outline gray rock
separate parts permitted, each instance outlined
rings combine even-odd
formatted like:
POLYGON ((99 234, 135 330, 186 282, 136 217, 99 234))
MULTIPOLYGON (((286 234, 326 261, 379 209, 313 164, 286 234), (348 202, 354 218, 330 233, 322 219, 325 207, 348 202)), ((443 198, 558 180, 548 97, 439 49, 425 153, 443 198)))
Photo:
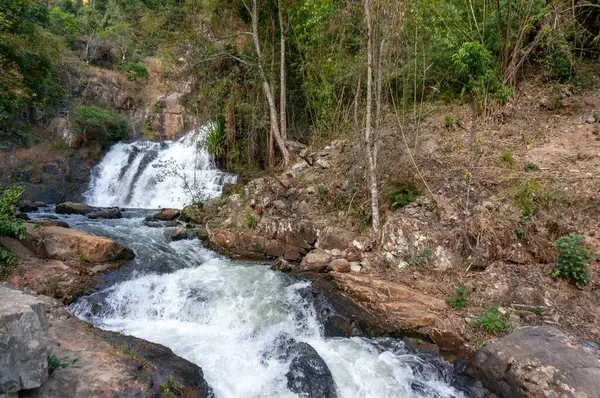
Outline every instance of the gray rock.
POLYGON ((292 266, 288 261, 283 258, 279 258, 270 268, 272 270, 276 271, 287 272, 291 271, 293 267, 292 266))
POLYGON ((109 209, 95 212, 88 214, 87 218, 94 219, 119 219, 123 217, 122 212, 117 208, 112 208, 114 209, 109 209))
POLYGON ((317 249, 307 254, 303 259, 300 265, 299 269, 302 271, 308 271, 321 272, 325 271, 327 267, 331 261, 331 255, 323 250, 317 249))
POLYGON ((188 230, 184 227, 179 227, 181 228, 177 228, 172 234, 171 237, 171 241, 177 241, 184 240, 188 239, 188 230))
POLYGON ((331 164, 327 161, 324 159, 321 158, 317 160, 316 163, 320 168, 325 169, 329 169, 331 166, 331 164))
POLYGON ((277 201, 273 202, 274 207, 280 210, 282 210, 286 209, 287 206, 285 202, 281 200, 275 200, 277 201))
POLYGON ((482 382, 483 386, 500 398, 532 396, 541 397, 597 397, 600 390, 600 361, 592 354, 580 346, 566 335, 557 329, 549 327, 527 327, 518 330, 501 339, 488 342, 468 359, 465 368, 466 373, 482 382))
POLYGON ((70 202, 61 203, 56 205, 55 213, 60 214, 88 214, 93 212, 97 210, 97 209, 88 205, 81 203, 70 202))
POLYGON ((10 288, 6 285, 0 285, 0 394, 13 393, 22 390, 36 388, 42 385, 48 378, 48 356, 50 352, 50 343, 44 303, 34 296, 28 295, 18 290, 10 288))

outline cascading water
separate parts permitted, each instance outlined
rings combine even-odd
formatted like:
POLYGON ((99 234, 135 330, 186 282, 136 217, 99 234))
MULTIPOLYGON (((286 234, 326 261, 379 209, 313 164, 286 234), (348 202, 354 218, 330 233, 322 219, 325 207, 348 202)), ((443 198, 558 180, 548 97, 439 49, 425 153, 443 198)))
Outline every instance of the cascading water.
POLYGON ((206 249, 199 240, 170 241, 169 237, 174 228, 154 228, 144 225, 144 217, 153 213, 140 207, 179 206, 185 202, 184 188, 176 177, 161 181, 153 164, 175 158, 189 178, 197 171, 210 195, 219 195, 223 182, 232 179, 212 167, 205 150, 196 155, 194 147, 197 136, 189 134, 178 141, 162 145, 148 142, 115 145, 96 169, 87 197, 90 204, 105 206, 138 207, 124 211, 124 218, 116 220, 92 220, 80 215, 57 215, 75 227, 100 236, 108 236, 132 248, 136 253, 135 260, 104 276, 105 284, 96 292, 80 299, 69 308, 78 317, 105 329, 117 331, 168 346, 177 354, 199 365, 217 398, 290 397, 310 397, 315 395, 299 393, 295 388, 312 387, 321 382, 322 374, 294 366, 298 351, 291 356, 281 355, 281 340, 308 348, 324 361, 331 373, 328 380, 340 398, 426 397, 430 398, 467 397, 467 393, 459 391, 453 385, 452 367, 437 357, 428 357, 411 352, 400 339, 380 339, 327 337, 308 281, 272 271, 264 264, 235 262, 206 249), (290 384, 290 374, 297 378, 290 384))
POLYGON ((192 202, 196 197, 209 198, 220 195, 222 184, 227 183, 235 183, 237 177, 222 172, 216 168, 209 153, 202 144, 210 128, 210 124, 188 133, 178 140, 161 143, 145 141, 138 141, 131 143, 118 143, 113 145, 102 161, 93 169, 89 190, 84 194, 87 203, 94 206, 107 207, 113 206, 135 208, 181 207, 192 202))

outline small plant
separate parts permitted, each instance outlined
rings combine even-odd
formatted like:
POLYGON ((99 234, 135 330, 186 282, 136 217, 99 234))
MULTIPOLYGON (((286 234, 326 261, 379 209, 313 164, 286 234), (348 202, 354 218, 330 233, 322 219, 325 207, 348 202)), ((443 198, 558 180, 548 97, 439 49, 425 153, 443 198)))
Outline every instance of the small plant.
POLYGON ((77 254, 76 252, 76 258, 77 262, 82 263, 90 262, 89 257, 82 253, 78 252, 77 254))
POLYGON ((37 238, 36 239, 36 246, 38 250, 45 246, 46 243, 48 239, 47 237, 42 236, 37 238))
POLYGON ((527 217, 536 212, 542 204, 552 202, 553 196, 549 190, 545 188, 540 180, 533 180, 522 184, 515 188, 513 195, 513 205, 521 210, 523 216, 527 217))
POLYGON ((432 255, 432 251, 428 248, 426 248, 406 260, 410 265, 421 265, 427 262, 428 258, 432 255))
POLYGON ((411 186, 407 188, 398 189, 394 190, 388 194, 388 198, 390 201, 390 209, 395 210, 401 208, 411 203, 417 201, 419 194, 415 187, 411 186))
POLYGON ((496 334, 507 331, 511 328, 510 323, 507 315, 501 313, 498 306, 492 306, 484 312, 484 314, 479 317, 475 320, 469 323, 473 327, 478 327, 490 334, 496 334))
POLYGON ((328 193, 328 189, 324 186, 322 185, 318 185, 317 190, 317 194, 319 198, 319 199, 323 199, 328 193))
POLYGON ((521 240, 525 238, 525 229, 522 227, 520 226, 514 229, 516 230, 514 231, 517 238, 517 239, 521 240))
POLYGON ((446 298, 446 300, 450 306, 454 309, 459 309, 468 307, 468 297, 470 293, 470 289, 466 285, 460 284, 454 288, 454 294, 451 296, 446 298))
POLYGON ((444 125, 446 129, 452 129, 454 126, 454 122, 455 124, 454 118, 450 115, 446 115, 444 118, 444 125))
POLYGON ((125 345, 119 345, 121 346, 116 346, 117 349, 124 354, 129 358, 132 359, 136 358, 136 354, 134 350, 129 346, 125 345))
POLYGON ((529 162, 524 165, 524 170, 527 172, 531 172, 538 171, 539 169, 539 165, 536 165, 538 164, 531 162, 529 162))
POLYGON ((562 277, 578 285, 588 285, 590 272, 588 265, 590 263, 596 261, 592 246, 584 243, 584 236, 573 233, 562 237, 555 241, 553 245, 558 251, 557 258, 557 267, 551 272, 554 278, 562 277))
POLYGON ((516 163, 511 150, 503 152, 498 159, 499 163, 505 167, 510 168, 514 168, 514 167, 516 163))
POLYGON ((246 224, 249 229, 253 229, 256 227, 257 223, 255 214, 252 210, 248 209, 245 213, 246 224))
POLYGON ((63 369, 69 367, 76 368, 80 368, 77 364, 78 360, 77 358, 71 361, 68 356, 62 358, 58 358, 54 355, 52 355, 47 357, 49 375, 51 376, 55 370, 59 369, 63 369))

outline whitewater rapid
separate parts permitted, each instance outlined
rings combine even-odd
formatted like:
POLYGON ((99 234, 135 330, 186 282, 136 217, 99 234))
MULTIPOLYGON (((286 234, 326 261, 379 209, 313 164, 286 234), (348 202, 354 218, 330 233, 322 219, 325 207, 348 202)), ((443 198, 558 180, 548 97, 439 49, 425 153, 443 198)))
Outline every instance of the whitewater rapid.
POLYGON ((203 145, 204 140, 210 128, 209 124, 186 134, 177 141, 167 141, 160 143, 140 140, 130 143, 121 142, 113 145, 99 164, 92 169, 90 186, 84 195, 87 204, 100 207, 159 208, 173 207, 180 208, 198 199, 206 199, 219 196, 224 183, 235 183, 236 177, 218 170, 215 165, 211 156, 203 145))

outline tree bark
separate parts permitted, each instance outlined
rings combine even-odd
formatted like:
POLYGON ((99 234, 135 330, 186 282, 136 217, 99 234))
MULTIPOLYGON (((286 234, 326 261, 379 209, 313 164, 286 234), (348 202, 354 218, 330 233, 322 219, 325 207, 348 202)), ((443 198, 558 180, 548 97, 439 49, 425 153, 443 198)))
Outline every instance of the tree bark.
POLYGON ((377 165, 374 156, 374 150, 377 146, 377 143, 372 135, 371 121, 372 117, 373 83, 373 32, 370 8, 370 0, 365 0, 364 4, 365 14, 367 25, 368 40, 367 45, 367 83, 366 114, 365 139, 365 144, 367 159, 370 184, 372 217, 372 228, 375 233, 379 233, 380 223, 378 196, 377 165))
POLYGON ((280 116, 280 132, 283 140, 287 140, 287 114, 286 95, 287 91, 286 82, 286 55, 285 51, 286 47, 286 40, 287 28, 284 24, 283 19, 283 14, 281 0, 278 0, 278 15, 281 34, 280 41, 280 110, 279 108, 280 116))
POLYGON ((252 9, 251 14, 253 35, 254 45, 258 60, 258 67, 262 82, 263 89, 268 103, 271 128, 274 140, 282 154, 285 167, 290 163, 290 155, 281 136, 278 125, 279 121, 278 113, 276 108, 272 86, 268 80, 262 64, 262 57, 258 32, 258 23, 257 0, 252 0, 252 9))

